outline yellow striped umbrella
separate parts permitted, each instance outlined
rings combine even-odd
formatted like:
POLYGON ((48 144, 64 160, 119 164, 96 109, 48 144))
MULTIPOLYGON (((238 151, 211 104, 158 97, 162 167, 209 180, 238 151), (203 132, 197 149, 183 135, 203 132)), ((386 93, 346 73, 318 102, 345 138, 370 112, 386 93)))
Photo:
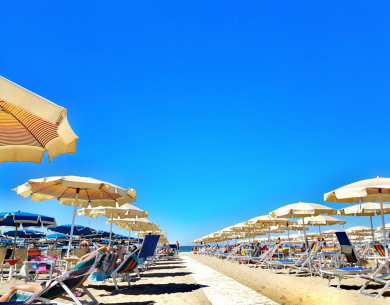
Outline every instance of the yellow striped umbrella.
POLYGON ((0 162, 29 162, 40 163, 45 152, 48 152, 49 163, 55 157, 61 154, 76 152, 77 135, 72 130, 67 119, 67 110, 35 94, 0 76, 0 162))

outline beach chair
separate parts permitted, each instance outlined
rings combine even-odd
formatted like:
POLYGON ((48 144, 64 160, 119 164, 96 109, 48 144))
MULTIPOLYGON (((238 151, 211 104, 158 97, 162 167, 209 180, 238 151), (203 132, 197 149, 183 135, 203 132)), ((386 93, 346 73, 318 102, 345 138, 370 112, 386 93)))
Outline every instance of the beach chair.
POLYGON ((79 258, 80 258, 85 255, 87 254, 87 249, 80 249, 76 248, 74 249, 73 250, 73 255, 79 258))
POLYGON ((78 305, 89 304, 98 304, 97 300, 94 297, 83 284, 91 273, 99 266, 104 255, 104 253, 97 251, 78 264, 69 271, 57 278, 50 281, 50 284, 37 293, 34 294, 29 292, 21 291, 16 291, 11 297, 9 301, 24 301, 24 304, 31 304, 38 301, 42 302, 55 303, 59 305, 70 305, 57 301, 54 302, 50 301, 59 297, 74 301, 74 303, 78 305), (88 295, 92 302, 83 303, 75 296, 73 292, 76 288, 82 288, 85 294, 88 295), (62 296, 64 294, 67 296, 62 296))
POLYGON ((291 265, 287 273, 288 275, 293 269, 297 269, 294 275, 295 276, 300 272, 309 272, 311 276, 316 273, 320 274, 318 268, 315 263, 314 260, 320 250, 323 243, 321 242, 315 242, 310 246, 308 251, 307 254, 298 259, 295 263, 291 265))
POLYGON ((255 263, 254 268, 259 268, 264 265, 269 261, 273 259, 272 258, 276 251, 278 247, 278 244, 275 244, 274 246, 267 251, 262 254, 259 258, 254 258, 253 261, 255 263))
POLYGON ((371 256, 367 256, 367 259, 374 260, 374 259, 379 260, 384 260, 386 259, 386 255, 385 250, 382 244, 376 243, 375 243, 372 245, 373 249, 377 255, 371 256))
POLYGON ((362 294, 368 296, 373 297, 376 299, 380 298, 383 294, 390 286, 390 271, 388 266, 389 262, 389 256, 380 267, 373 273, 371 277, 364 275, 360 274, 356 275, 356 276, 361 278, 367 280, 363 286, 362 286, 358 292, 358 294, 362 294), (371 281, 384 285, 383 287, 377 295, 364 292, 364 290, 371 281))
POLYGON ((154 255, 160 235, 146 235, 144 239, 143 243, 140 249, 135 251, 139 254, 133 253, 127 256, 124 260, 111 274, 111 278, 113 279, 116 290, 120 292, 120 290, 117 284, 118 279, 127 280, 129 288, 131 287, 130 279, 131 280, 130 272, 134 271, 138 272, 137 273, 140 277, 139 268, 146 270, 147 266, 146 261, 147 258, 154 255))
POLYGON ((372 268, 365 267, 359 266, 355 266, 357 267, 345 267, 329 269, 322 269, 320 270, 321 274, 321 277, 327 276, 328 278, 328 287, 331 287, 331 280, 333 277, 337 277, 338 279, 337 289, 340 289, 342 279, 343 279, 348 276, 354 276, 364 274, 374 273, 376 270, 372 268))
POLYGON ((41 249, 27 249, 27 258, 19 272, 20 276, 25 277, 25 282, 34 281, 42 281, 42 280, 46 281, 48 279, 40 279, 39 276, 42 275, 48 275, 51 280, 53 272, 59 274, 59 270, 55 269, 55 265, 58 257, 52 256, 41 256, 41 249))

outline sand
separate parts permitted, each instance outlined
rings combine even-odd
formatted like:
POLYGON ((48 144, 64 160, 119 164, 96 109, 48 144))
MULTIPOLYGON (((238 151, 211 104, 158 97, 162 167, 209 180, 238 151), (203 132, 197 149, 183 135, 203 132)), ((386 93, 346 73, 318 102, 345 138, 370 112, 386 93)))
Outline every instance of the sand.
MULTIPOLYGON (((162 260, 145 272, 141 272, 141 278, 135 277, 132 282, 132 288, 117 292, 112 282, 103 284, 96 282, 86 282, 86 286, 99 302, 101 304, 111 305, 118 304, 131 304, 136 305, 159 304, 197 304, 206 305, 211 304, 179 258, 168 260, 162 260)), ((0 294, 3 294, 11 285, 23 283, 25 282, 18 280, 6 281, 6 280, 0 283, 0 294)), ((119 283, 120 288, 124 288, 128 285, 124 283, 119 283)), ((62 300, 62 302, 68 303, 70 301, 62 300)), ((84 297, 79 298, 84 300, 84 297)))
MULTIPOLYGON (((256 291, 278 303, 283 304, 314 304, 319 305, 324 304, 328 305, 335 304, 365 304, 369 303, 376 304, 388 304, 390 299, 390 288, 378 301, 373 298, 356 293, 364 283, 363 279, 353 277, 347 278, 342 281, 341 289, 334 288, 337 284, 336 278, 332 282, 334 287, 327 287, 327 280, 318 277, 302 276, 294 277, 284 274, 286 271, 281 270, 276 274, 271 273, 266 269, 253 269, 246 266, 228 262, 224 260, 220 260, 216 258, 191 254, 180 254, 183 255, 191 255, 191 257, 223 274, 228 276, 240 283, 256 291)), ((376 284, 370 284, 367 292, 371 293, 379 291, 378 287, 383 287, 376 284)))

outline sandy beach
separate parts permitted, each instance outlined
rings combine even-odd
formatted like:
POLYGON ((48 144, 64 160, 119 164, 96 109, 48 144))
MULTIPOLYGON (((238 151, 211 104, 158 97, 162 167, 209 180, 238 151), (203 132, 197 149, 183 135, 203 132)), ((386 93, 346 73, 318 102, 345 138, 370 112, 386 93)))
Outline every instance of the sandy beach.
MULTIPOLYGON (((340 288, 338 291, 335 287, 337 280, 332 280, 334 287, 327 287, 327 280, 318 277, 302 276, 293 277, 289 275, 281 274, 287 271, 281 270, 276 274, 271 273, 266 269, 254 269, 241 265, 229 262, 212 257, 190 254, 180 254, 183 255, 189 255, 193 258, 223 274, 252 289, 280 304, 290 304, 294 305, 303 304, 329 305, 334 304, 365 304, 373 302, 376 304, 388 304, 390 297, 390 291, 385 292, 383 296, 378 300, 362 295, 356 293, 364 283, 363 279, 352 277, 344 279, 340 288)), ((379 291, 379 285, 373 284, 366 291, 371 293, 379 291)))
MULTIPOLYGON (((210 303, 187 269, 179 258, 176 259, 159 261, 156 265, 151 267, 148 271, 141 273, 141 278, 135 277, 132 281, 132 288, 117 292, 112 281, 103 284, 96 282, 86 282, 86 286, 99 302, 106 305, 123 304, 145 305, 152 304, 185 304, 196 305, 194 304, 207 305, 210 303)), ((24 283, 24 281, 16 280, 8 281, 4 280, 0 286, 0 294, 3 294, 11 285, 24 283)), ((127 284, 123 283, 119 283, 120 288, 126 288, 127 284)), ((66 300, 61 301, 66 303, 66 300)))

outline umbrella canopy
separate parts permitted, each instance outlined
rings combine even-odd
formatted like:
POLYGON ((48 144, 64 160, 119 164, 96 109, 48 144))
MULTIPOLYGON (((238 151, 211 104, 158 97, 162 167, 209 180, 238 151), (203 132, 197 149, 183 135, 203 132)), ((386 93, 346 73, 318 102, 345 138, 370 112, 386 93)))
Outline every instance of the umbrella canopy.
POLYGON ((46 235, 45 233, 33 230, 25 229, 21 229, 23 230, 16 230, 18 231, 13 230, 4 232, 3 234, 6 236, 10 236, 14 237, 15 235, 20 238, 27 238, 38 239, 43 237, 46 235))
POLYGON ((229 227, 231 231, 236 232, 242 232, 253 231, 253 226, 244 224, 244 222, 240 222, 242 223, 239 223, 233 226, 229 227))
MULTIPOLYGON (((337 210, 331 208, 326 206, 313 203, 307 203, 300 201, 299 203, 295 203, 287 205, 276 210, 268 214, 273 217, 279 217, 298 218, 302 217, 304 219, 305 217, 323 215, 321 214, 335 215, 337 214, 337 210)), ((304 221, 302 225, 305 225, 304 221)), ((306 234, 304 230, 304 235, 306 234)))
POLYGON ((133 218, 131 219, 108 219, 105 224, 108 224, 113 223, 119 226, 119 228, 127 229, 133 231, 138 231, 145 230, 154 231, 159 230, 159 226, 155 224, 149 220, 145 218, 133 218))
POLYGON ((333 215, 337 215, 337 210, 323 205, 312 203, 308 203, 302 202, 290 204, 280 208, 268 214, 272 217, 277 217, 298 218, 312 216, 316 216, 324 214, 333 215))
POLYGON ((14 239, 15 240, 14 245, 14 257, 15 259, 16 248, 17 229, 23 226, 23 228, 38 227, 47 227, 52 225, 56 225, 55 218, 50 217, 41 215, 23 212, 18 211, 16 212, 10 212, 0 213, 0 227, 12 227, 16 229, 14 239))
MULTIPOLYGON (((73 234, 73 227, 75 219, 77 206, 87 207, 89 203, 92 207, 103 206, 109 206, 114 207, 123 205, 127 202, 132 202, 136 201, 136 194, 135 190, 130 188, 126 190, 113 184, 87 177, 71 176, 57 176, 30 180, 14 189, 16 193, 26 198, 31 195, 31 200, 36 201, 40 201, 48 199, 58 199, 60 204, 69 205, 74 205, 72 224, 72 228, 70 234, 71 238, 73 234)), ((71 239, 70 238, 67 256, 69 255, 71 239)))
POLYGON ((126 190, 110 183, 86 177, 72 176, 56 176, 29 180, 24 184, 13 189, 16 193, 26 198, 31 195, 31 201, 40 201, 50 199, 58 199, 60 204, 85 207, 90 203, 92 207, 105 206, 116 207, 117 205, 121 206, 128 202, 132 202, 136 201, 136 194, 135 190, 131 189, 126 190))
POLYGON ((295 224, 295 222, 291 220, 283 218, 275 218, 268 215, 263 215, 265 216, 260 216, 256 217, 244 222, 244 224, 262 227, 274 226, 279 225, 283 225, 287 226, 295 224))
MULTIPOLYGON (((368 227, 364 226, 356 226, 354 227, 348 228, 348 229, 344 231, 349 234, 355 234, 368 233, 372 230, 368 227)), ((367 234, 362 234, 365 235, 367 234)))
POLYGON ((390 178, 385 178, 378 176, 372 179, 368 179, 356 182, 350 184, 339 188, 333 191, 324 194, 324 200, 333 202, 337 200, 337 202, 342 203, 351 203, 368 202, 379 201, 380 205, 383 229, 384 247, 385 245, 386 257, 388 253, 387 247, 386 232, 384 226, 385 225, 384 216, 385 212, 384 211, 383 202, 386 201, 386 202, 390 201, 390 178))
POLYGON ((144 211, 133 205, 129 204, 125 204, 120 206, 116 202, 116 207, 103 206, 83 208, 77 211, 77 215, 82 216, 87 216, 97 218, 99 215, 111 218, 118 218, 122 219, 133 218, 143 218, 149 216, 148 212, 144 211))
MULTIPOLYGON (((98 230, 95 230, 88 227, 76 225, 74 225, 73 235, 83 237, 96 237, 98 234, 98 230)), ((65 224, 67 225, 55 226, 49 227, 48 230, 59 233, 63 234, 70 235, 72 229, 72 225, 70 224, 65 224)))
POLYGON ((47 100, 0 76, 0 162, 31 162, 40 163, 45 152, 48 151, 49 162, 55 157, 61 154, 76 152, 77 135, 72 130, 67 119, 67 110, 47 100))
POLYGON ((23 228, 28 228, 35 227, 33 228, 46 227, 56 225, 56 221, 55 218, 41 215, 23 212, 18 211, 16 212, 6 212, 0 213, 0 227, 11 227, 15 228, 15 227, 19 228, 23 225, 23 228))
MULTIPOLYGON (((374 239, 374 231, 372 219, 372 216, 379 215, 381 214, 381 208, 379 203, 367 202, 369 203, 363 203, 355 205, 345 208, 339 210, 337 214, 348 216, 370 216, 372 239, 374 239)), ((383 213, 386 214, 390 214, 390 205, 386 204, 383 204, 383 213)))
MULTIPOLYGON (((56 234, 51 234, 47 235, 45 239, 48 240, 59 241, 68 240, 69 238, 69 236, 64 234, 58 233, 54 233, 56 234)), ((73 238, 75 238, 74 236, 73 238)))
MULTIPOLYGON (((321 232, 320 227, 326 225, 346 224, 346 221, 341 220, 334 217, 328 216, 321 215, 317 216, 309 217, 299 220, 298 223, 299 224, 318 226, 319 228, 319 234, 321 237, 321 232)), ((309 233, 305 235, 308 236, 309 233)))
MULTIPOLYGON (((390 231, 390 223, 386 224, 385 225, 385 231, 390 231)), ((375 228, 375 231, 383 231, 383 226, 378 226, 380 227, 375 228)))
MULTIPOLYGON (((115 218, 123 219, 141 217, 139 218, 148 217, 148 212, 142 210, 134 206, 129 204, 125 204, 120 207, 117 202, 115 207, 107 207, 103 206, 83 208, 77 211, 77 215, 88 216, 95 218, 97 218, 99 215, 111 218, 112 221, 115 218)), ((111 221, 110 231, 112 234, 112 223, 111 221)), ((109 239, 111 242, 111 235, 110 233, 109 239)), ((109 241, 109 247, 111 244, 109 241)))

